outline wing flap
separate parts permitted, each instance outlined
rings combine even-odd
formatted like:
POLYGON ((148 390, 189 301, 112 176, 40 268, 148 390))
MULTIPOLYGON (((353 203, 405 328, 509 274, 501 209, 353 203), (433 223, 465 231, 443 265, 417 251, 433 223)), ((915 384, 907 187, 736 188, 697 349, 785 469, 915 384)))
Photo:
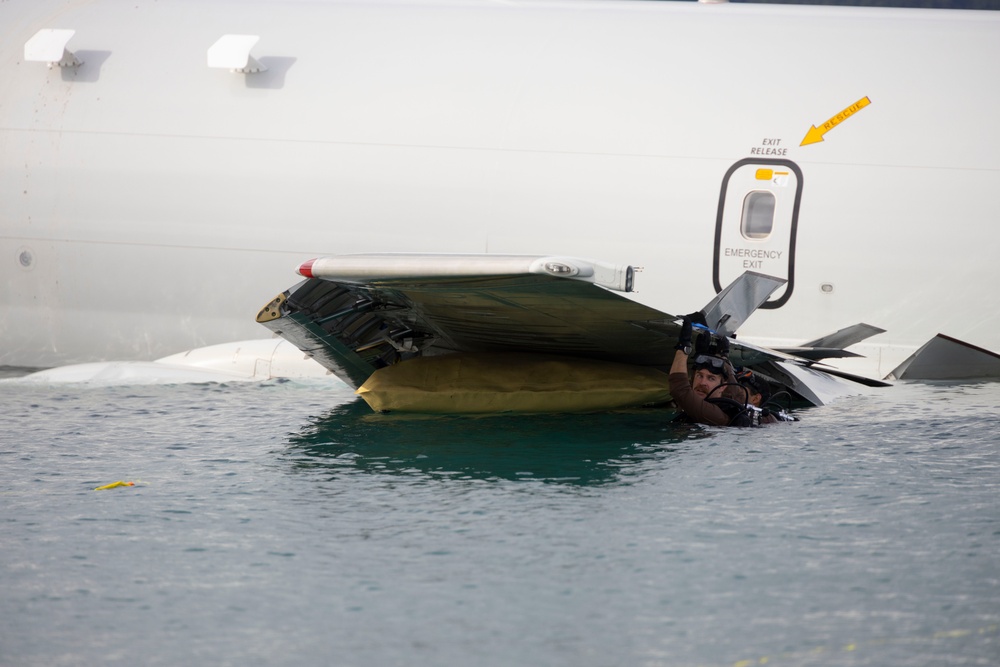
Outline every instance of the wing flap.
POLYGON ((803 344, 803 348, 820 348, 843 349, 880 333, 884 333, 885 329, 863 323, 859 323, 803 344))
POLYGON ((788 347, 776 348, 781 352, 793 355, 813 361, 818 361, 824 359, 858 357, 863 356, 845 349, 874 335, 884 333, 884 329, 863 323, 859 323, 795 347, 788 347))
POLYGON ((719 293, 702 309, 708 326, 723 336, 734 333, 760 305, 764 303, 773 292, 787 282, 787 280, 751 271, 746 271, 719 293))

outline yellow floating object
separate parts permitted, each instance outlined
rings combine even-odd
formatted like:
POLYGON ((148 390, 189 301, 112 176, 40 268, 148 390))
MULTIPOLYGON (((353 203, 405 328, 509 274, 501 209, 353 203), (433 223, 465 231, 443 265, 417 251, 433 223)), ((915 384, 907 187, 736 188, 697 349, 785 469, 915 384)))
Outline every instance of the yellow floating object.
POLYGON ((103 486, 97 487, 93 490, 106 490, 124 486, 134 486, 134 482, 118 481, 111 483, 103 486))
POLYGON ((525 413, 550 412, 578 412, 615 409, 667 402, 670 398, 667 374, 652 368, 609 362, 553 356, 520 354, 470 354, 415 358, 375 371, 356 392, 376 411, 396 411, 440 414, 516 412, 525 413))

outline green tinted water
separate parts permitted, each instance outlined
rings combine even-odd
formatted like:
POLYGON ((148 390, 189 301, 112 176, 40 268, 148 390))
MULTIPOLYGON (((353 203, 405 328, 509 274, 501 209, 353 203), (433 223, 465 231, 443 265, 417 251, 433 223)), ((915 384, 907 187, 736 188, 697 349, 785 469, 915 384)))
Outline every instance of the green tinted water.
POLYGON ((804 421, 751 431, 671 425, 668 414, 649 410, 607 415, 470 418, 407 418, 372 414, 346 390, 295 383, 158 387, 41 387, 0 383, 6 425, 0 437, 0 591, 0 664, 433 665, 995 665, 1000 652, 1000 385, 904 385, 800 413, 804 421), (136 481, 136 486, 93 492, 93 488, 117 480, 136 481))

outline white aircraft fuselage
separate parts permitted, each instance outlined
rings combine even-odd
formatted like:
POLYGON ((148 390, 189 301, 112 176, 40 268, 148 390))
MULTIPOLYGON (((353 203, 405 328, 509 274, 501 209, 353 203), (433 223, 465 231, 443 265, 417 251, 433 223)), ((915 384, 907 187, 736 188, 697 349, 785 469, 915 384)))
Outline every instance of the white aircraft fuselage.
POLYGON ((0 365, 43 366, 111 359, 148 360, 199 346, 269 336, 253 319, 263 304, 296 280, 295 268, 310 258, 331 254, 400 252, 570 255, 644 267, 630 297, 671 314, 695 311, 746 269, 789 280, 740 330, 739 336, 767 346, 794 345, 861 321, 887 330, 852 349, 867 356, 835 365, 880 378, 938 332, 999 351, 1000 226, 1000 90, 994 68, 1000 60, 1000 13, 965 11, 640 2, 383 2, 196 0, 151 2, 9 0, 0 9, 0 365), (25 45, 42 29, 74 30, 66 49, 81 65, 26 59, 25 45), (254 35, 245 73, 209 65, 209 50, 225 35, 254 35))

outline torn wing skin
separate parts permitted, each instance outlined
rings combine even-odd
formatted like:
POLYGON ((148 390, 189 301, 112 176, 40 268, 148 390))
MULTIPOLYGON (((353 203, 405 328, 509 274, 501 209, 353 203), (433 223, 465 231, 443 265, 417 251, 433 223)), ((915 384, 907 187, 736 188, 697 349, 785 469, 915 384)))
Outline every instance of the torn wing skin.
MULTIPOLYGON (((609 290, 631 290, 631 271, 609 270, 609 265, 573 258, 503 257, 484 255, 358 255, 324 258, 304 263, 299 271, 308 278, 278 296, 259 313, 257 321, 294 344, 357 389, 377 370, 414 357, 461 353, 526 353, 608 361, 669 371, 681 326, 677 317, 643 305, 609 290)), ((769 362, 812 363, 791 355, 732 340, 730 356, 734 364, 772 370, 772 377, 786 377, 769 362)), ((795 392, 815 404, 824 402, 816 391, 795 392)), ((740 322, 751 313, 756 303, 739 316, 740 322)), ((787 387, 804 383, 799 377, 787 387)))

